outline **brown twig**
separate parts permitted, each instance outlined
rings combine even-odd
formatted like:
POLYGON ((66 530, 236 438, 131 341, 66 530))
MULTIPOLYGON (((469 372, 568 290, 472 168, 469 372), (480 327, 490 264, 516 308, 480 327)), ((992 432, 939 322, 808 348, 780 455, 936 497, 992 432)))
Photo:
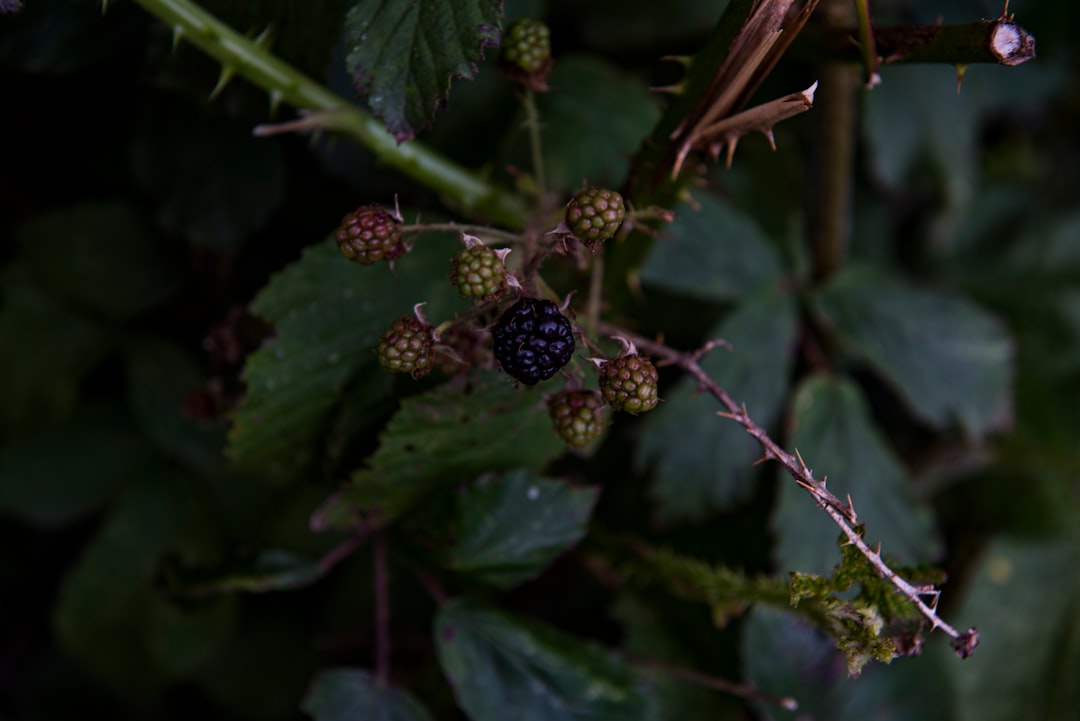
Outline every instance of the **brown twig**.
POLYGON ((820 0, 807 0, 800 6, 800 0, 759 0, 753 7, 749 16, 736 36, 723 62, 718 68, 709 86, 695 107, 671 136, 671 146, 675 151, 671 167, 672 177, 677 177, 689 153, 712 144, 702 141, 702 133, 729 117, 745 104, 804 26, 820 0))
POLYGON ((814 95, 819 83, 815 82, 807 89, 784 96, 735 114, 699 129, 686 147, 686 152, 708 146, 713 156, 718 156, 720 148, 726 147, 726 165, 730 168, 737 143, 743 135, 753 132, 760 132, 767 138, 772 148, 776 149, 773 128, 777 123, 811 109, 814 103, 814 95))
POLYGON ((857 527, 859 521, 850 497, 845 500, 840 499, 826 488, 826 478, 817 479, 798 453, 790 454, 777 444, 760 425, 753 420, 745 407, 737 403, 723 387, 716 383, 700 365, 701 352, 682 352, 610 324, 601 323, 598 328, 601 333, 621 336, 630 340, 640 349, 680 367, 694 377, 700 388, 714 396, 726 410, 718 414, 740 424, 763 447, 765 460, 773 460, 781 464, 801 488, 807 491, 840 529, 850 545, 855 546, 881 577, 890 582, 929 621, 932 629, 939 628, 953 639, 953 649, 963 658, 969 656, 978 642, 978 634, 975 627, 961 633, 937 616, 936 607, 940 592, 934 585, 914 585, 902 578, 887 565, 878 550, 870 548, 863 539, 857 527), (923 598, 931 599, 929 606, 923 598))

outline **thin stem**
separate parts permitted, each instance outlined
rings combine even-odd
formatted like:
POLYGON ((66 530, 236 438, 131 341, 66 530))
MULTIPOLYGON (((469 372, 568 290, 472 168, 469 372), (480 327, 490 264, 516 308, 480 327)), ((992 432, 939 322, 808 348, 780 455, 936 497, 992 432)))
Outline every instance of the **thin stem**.
POLYGON ((602 252, 593 257, 592 269, 586 308, 586 332, 589 337, 595 338, 601 309, 604 269, 604 256, 602 252))
POLYGON ((519 244, 523 242, 521 235, 517 233, 487 226, 479 225, 449 223, 420 223, 402 226, 401 231, 407 234, 411 233, 438 232, 463 232, 498 240, 507 244, 519 244))
POLYGON ((631 659, 631 663, 641 668, 690 682, 696 685, 730 694, 747 700, 765 703, 791 711, 798 710, 798 703, 794 698, 785 696, 777 696, 754 688, 748 685, 718 677, 709 675, 687 668, 658 661, 641 659, 631 659))
POLYGON ((854 0, 855 9, 859 34, 859 43, 862 54, 864 70, 864 82, 867 88, 872 88, 880 82, 880 77, 877 72, 879 61, 872 25, 868 0, 854 0))
POLYGON ((818 103, 819 141, 817 145, 816 168, 819 178, 812 191, 816 196, 811 206, 814 210, 811 220, 809 255, 811 259, 813 277, 819 282, 827 280, 846 264, 852 219, 854 156, 856 137, 856 93, 859 87, 857 71, 853 66, 831 63, 821 70, 821 90, 818 103))
POLYGON ((269 93, 273 108, 283 101, 302 111, 313 111, 305 117, 308 126, 338 131, 363 144, 382 161, 454 201, 465 214, 487 218, 512 228, 523 227, 526 207, 518 196, 492 184, 421 143, 410 141, 399 144, 378 120, 309 78, 271 53, 256 42, 238 33, 191 0, 135 0, 145 9, 173 28, 175 38, 186 40, 217 60, 226 68, 246 78, 269 93))
POLYGON ((535 98, 535 93, 531 89, 525 88, 522 102, 526 117, 525 123, 529 136, 534 179, 538 190, 538 194, 542 196, 546 191, 546 183, 542 145, 540 117, 535 98))
POLYGON ((701 352, 685 353, 607 323, 601 323, 598 329, 601 333, 624 336, 644 351, 659 357, 682 368, 696 380, 700 388, 714 396, 727 411, 719 414, 742 425, 764 450, 764 459, 779 462, 800 486, 807 491, 840 529, 850 544, 855 546, 882 578, 890 582, 930 623, 932 628, 940 628, 953 639, 953 649, 963 658, 969 656, 978 642, 978 631, 973 627, 961 633, 940 618, 936 613, 937 599, 940 593, 933 585, 918 586, 911 584, 894 572, 883 560, 879 550, 871 549, 862 538, 857 528, 858 518, 850 498, 843 502, 827 489, 824 480, 817 480, 800 456, 787 453, 749 415, 745 407, 740 405, 702 369, 699 363, 701 352), (924 601, 923 597, 932 598, 933 608, 924 601))
POLYGON ((389 579, 387 567, 385 534, 381 531, 375 535, 373 542, 374 588, 375 616, 375 659, 376 679, 380 685, 387 686, 389 682, 391 649, 390 632, 389 579))
MULTIPOLYGON (((846 261, 851 222, 856 129, 855 122, 855 96, 859 85, 855 67, 828 61, 819 70, 821 85, 816 114, 818 141, 815 145, 814 172, 818 181, 810 185, 815 196, 809 205, 813 210, 810 221, 809 250, 814 280, 824 282, 842 268, 846 261)), ((851 0, 827 0, 822 7, 824 16, 830 25, 843 26, 854 20, 851 0)))
POLYGON ((324 556, 320 559, 317 565, 320 578, 341 562, 350 556, 362 543, 366 539, 367 533, 366 529, 361 529, 332 549, 324 556))

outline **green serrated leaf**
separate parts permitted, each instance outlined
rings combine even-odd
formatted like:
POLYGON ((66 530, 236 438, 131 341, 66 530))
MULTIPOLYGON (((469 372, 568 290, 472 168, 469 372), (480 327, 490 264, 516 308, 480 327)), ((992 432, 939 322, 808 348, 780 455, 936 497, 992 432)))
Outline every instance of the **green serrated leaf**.
POLYGON ((214 118, 187 105, 164 105, 158 102, 146 104, 136 126, 138 131, 132 141, 130 155, 134 174, 141 186, 157 203, 156 214, 159 225, 171 233, 184 237, 193 244, 227 252, 236 250, 250 232, 263 225, 282 197, 285 179, 279 144, 253 137, 248 127, 214 118))
POLYGON ((177 259, 166 249, 149 224, 134 208, 122 203, 86 203, 47 214, 21 227, 16 235, 30 269, 45 287, 81 306, 111 317, 126 318, 147 310, 167 297, 177 288, 183 279, 177 259))
POLYGON ((842 273, 813 297, 814 308, 853 354, 864 359, 896 387, 914 414, 938 428, 956 422, 971 435, 979 437, 1010 424, 1011 410, 1014 344, 1000 321, 962 297, 918 288, 893 277, 868 269, 853 269, 842 273))
POLYGON ((794 614, 758 607, 743 626, 742 652, 748 683, 754 688, 777 696, 793 698, 798 704, 798 709, 789 711, 770 704, 755 704, 762 717, 775 720, 815 719, 835 721, 856 721, 867 719, 886 721, 950 721, 953 717, 949 708, 950 689, 947 679, 947 666, 958 662, 933 651, 916 658, 898 659, 888 666, 870 665, 858 679, 848 677, 843 659, 828 636, 794 614))
POLYGON ((640 81, 627 76, 614 66, 592 57, 568 56, 558 58, 549 81, 553 91, 540 96, 537 103, 541 119, 544 156, 548 180, 551 186, 567 190, 580 187, 583 182, 598 186, 618 187, 628 171, 630 157, 660 118, 655 100, 640 81))
POLYGON ((956 713, 960 721, 1001 721, 1024 718, 1058 721, 1075 718, 1080 696, 1075 680, 1080 669, 1080 629, 1076 620, 1080 611, 1080 587, 1076 571, 1080 562, 1080 545, 1072 538, 1046 543, 998 540, 986 552, 964 605, 954 614, 959 623, 976 625, 980 631, 980 643, 973 657, 950 668, 956 684, 956 713))
POLYGON ((779 279, 784 270, 779 254, 756 222, 722 199, 710 194, 701 194, 695 197, 697 208, 685 203, 675 208, 676 219, 664 228, 663 236, 654 243, 641 271, 642 283, 701 300, 723 302, 739 299, 779 279))
MULTIPOLYGON (((517 470, 500 478, 486 477, 454 493, 453 514, 447 520, 456 531, 452 540, 440 553, 441 563, 448 568, 499 587, 510 587, 536 576, 556 558, 583 538, 599 489, 574 487, 562 482, 544 478, 528 470, 517 470)), ((440 514, 448 516, 446 507, 441 498, 438 502, 440 514)))
POLYGON ((334 669, 321 672, 315 679, 302 704, 302 710, 317 721, 431 721, 432 717, 425 708, 410 695, 396 688, 380 683, 367 671, 350 669, 334 669))
MULTIPOLYGON (((666 395, 664 402, 649 418, 638 448, 638 462, 654 465, 654 490, 660 516, 668 521, 698 517, 712 510, 727 507, 745 496, 754 473, 753 463, 762 453, 759 445, 738 425, 715 415, 721 408, 713 397, 697 391, 695 383, 687 378, 666 395)), ((749 298, 709 334, 730 341, 733 351, 716 348, 701 362, 704 369, 739 402, 745 404, 757 422, 768 427, 777 420, 785 395, 793 357, 792 348, 797 328, 795 303, 792 297, 771 289, 749 298)))
POLYGON ((39 526, 51 527, 68 523, 100 508, 136 473, 151 464, 155 457, 153 449, 140 434, 131 419, 114 407, 93 405, 81 408, 67 425, 59 429, 12 443, 0 455, 0 512, 39 526))
MULTIPOLYGON (((826 476, 828 488, 841 499, 850 494, 860 521, 867 526, 867 542, 873 547, 880 541, 883 554, 910 563, 929 561, 937 555, 940 547, 931 513, 917 500, 904 471, 891 450, 875 429, 869 410, 857 387, 849 380, 819 375, 808 378, 798 389, 794 401, 790 446, 797 449, 818 478, 826 476)), ((839 559, 837 540, 840 532, 828 516, 817 508, 809 495, 795 484, 785 472, 780 471, 780 501, 771 524, 777 536, 776 560, 780 569, 827 574, 839 559)))
POLYGON ((450 315, 461 303, 445 278, 449 260, 455 251, 453 236, 428 233, 415 249, 397 262, 395 275, 384 265, 364 267, 345 260, 332 239, 306 250, 301 259, 273 277, 252 304, 252 311, 274 324, 277 337, 248 358, 244 373, 248 391, 230 431, 227 454, 235 463, 275 479, 290 479, 310 463, 326 421, 350 379, 364 373, 382 373, 387 379, 380 393, 371 394, 370 406, 379 405, 391 388, 392 376, 378 368, 374 351, 380 334, 398 317, 411 314, 414 303, 429 301, 424 311, 433 319, 450 315))
POLYGON ((55 427, 73 412, 77 404, 82 380, 107 353, 112 344, 109 332, 99 324, 70 309, 59 299, 29 279, 27 266, 20 264, 8 268, 0 316, 0 398, 0 428, 9 438, 55 427))
POLYGON ((431 126, 438 108, 447 103, 451 78, 473 79, 484 49, 498 46, 501 30, 502 1, 496 0, 360 0, 348 12, 345 24, 346 66, 357 92, 367 96, 371 111, 384 121, 388 129, 400 142, 431 126))
POLYGON ((216 563, 218 551, 208 498, 189 479, 167 472, 146 475, 122 497, 98 535, 89 544, 79 562, 65 580, 55 612, 55 631, 67 651, 101 678, 126 694, 137 696, 158 690, 171 678, 189 675, 208 662, 227 639, 234 613, 228 598, 186 608, 176 607, 155 588, 156 571, 162 558, 171 554, 191 563, 216 563))
POLYGON ((462 483, 484 473, 520 468, 537 470, 565 449, 565 444, 551 432, 544 400, 536 393, 516 388, 504 374, 487 371, 474 373, 467 388, 447 384, 405 400, 382 434, 380 447, 362 470, 355 472, 347 488, 333 498, 320 513, 322 527, 352 528, 358 511, 378 510, 380 520, 389 521, 441 486, 462 483))
POLYGON ((441 665, 452 686, 459 704, 473 721, 504 721, 510 708, 516 721, 634 721, 659 718, 659 711, 653 695, 638 675, 601 648, 582 642, 551 629, 468 601, 453 601, 441 607, 435 620, 435 637, 441 665))

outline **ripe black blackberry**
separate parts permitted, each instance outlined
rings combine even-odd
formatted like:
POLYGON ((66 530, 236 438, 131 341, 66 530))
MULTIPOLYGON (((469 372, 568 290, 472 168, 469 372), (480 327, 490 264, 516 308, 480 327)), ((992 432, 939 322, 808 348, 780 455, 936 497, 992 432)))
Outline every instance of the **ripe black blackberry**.
POLYGON ((575 343, 571 323, 552 301, 524 297, 503 313, 492 329, 494 343, 493 352, 504 371, 517 380, 528 385, 550 378, 568 363, 575 349, 575 343))

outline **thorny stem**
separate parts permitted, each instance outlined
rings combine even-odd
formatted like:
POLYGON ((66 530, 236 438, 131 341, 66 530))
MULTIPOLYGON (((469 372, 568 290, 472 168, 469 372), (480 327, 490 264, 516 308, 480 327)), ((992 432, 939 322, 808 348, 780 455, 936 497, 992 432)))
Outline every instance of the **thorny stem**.
MULTIPOLYGON (((877 54, 885 64, 900 62, 965 65, 983 63, 1015 66, 1035 58, 1035 38, 1009 18, 1001 17, 995 20, 963 24, 935 25, 873 26, 872 31, 877 54)), ((801 59, 830 60, 841 62, 859 62, 862 57, 860 48, 850 40, 857 34, 857 28, 836 26, 807 28, 791 48, 792 55, 801 59)))
POLYGON ((630 659, 632 664, 644 669, 687 681, 696 685, 730 694, 751 701, 758 701, 779 707, 791 711, 798 710, 798 703, 794 698, 778 696, 759 690, 748 685, 709 675, 687 668, 656 661, 641 659, 630 659))
POLYGON ((597 327, 600 333, 623 336, 635 343, 639 348, 685 370, 696 380, 700 388, 714 396, 727 411, 719 414, 741 424, 764 450, 764 459, 779 462, 801 488, 807 491, 841 530, 850 545, 854 545, 882 578, 890 582, 929 622, 932 628, 940 628, 953 639, 953 649, 963 658, 968 657, 978 642, 978 631, 973 627, 961 633, 936 614, 937 601, 940 591, 932 585, 913 585, 902 578, 887 565, 881 557, 880 550, 871 549, 862 538, 857 528, 858 518, 850 498, 843 502, 827 489, 825 480, 817 480, 800 456, 787 453, 749 415, 746 408, 735 402, 728 392, 709 376, 699 364, 701 352, 685 353, 607 323, 602 323, 597 327), (923 601, 924 597, 932 599, 930 605, 923 601))
POLYGON ((387 686, 389 682, 391 649, 390 630, 389 581, 386 553, 386 540, 383 531, 374 536, 373 543, 375 622, 375 658, 376 680, 382 686, 387 686))
POLYGON ((398 143, 378 120, 306 76, 259 44, 232 29, 192 0, 135 0, 145 9, 173 29, 175 38, 186 40, 222 64, 227 71, 243 76, 270 94, 272 109, 283 101, 302 111, 310 111, 301 122, 309 127, 338 131, 363 144, 384 162, 452 200, 464 214, 488 218, 512 228, 523 227, 526 207, 516 194, 493 185, 416 140, 398 143))
POLYGON ((529 137, 534 178, 540 197, 546 192, 546 182, 542 146, 540 116, 535 101, 535 93, 531 89, 525 88, 522 101, 526 117, 525 122, 529 137))

